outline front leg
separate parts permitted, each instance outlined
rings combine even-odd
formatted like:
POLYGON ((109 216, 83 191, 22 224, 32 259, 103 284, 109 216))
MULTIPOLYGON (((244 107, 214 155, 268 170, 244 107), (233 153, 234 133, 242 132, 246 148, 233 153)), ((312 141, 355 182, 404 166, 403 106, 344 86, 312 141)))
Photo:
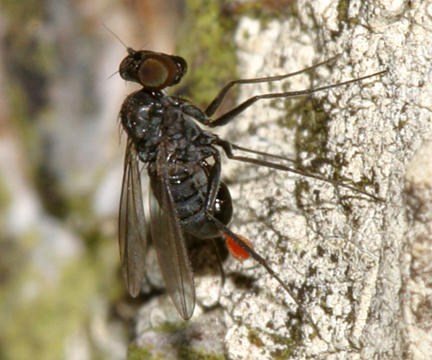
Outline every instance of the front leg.
POLYGON ((214 207, 215 203, 218 193, 220 185, 221 171, 221 162, 220 155, 217 151, 213 156, 214 164, 211 169, 208 178, 209 179, 208 192, 206 202, 206 213, 213 214, 214 207))
POLYGON ((210 124, 211 122, 208 116, 201 109, 189 102, 184 100, 182 100, 181 107, 182 112, 187 115, 191 116, 194 119, 200 123, 206 126, 211 126, 210 124))

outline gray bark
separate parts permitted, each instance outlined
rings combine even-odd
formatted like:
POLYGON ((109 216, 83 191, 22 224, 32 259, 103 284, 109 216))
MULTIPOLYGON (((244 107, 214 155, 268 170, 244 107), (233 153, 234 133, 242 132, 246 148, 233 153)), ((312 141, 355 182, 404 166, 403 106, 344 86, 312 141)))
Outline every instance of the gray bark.
MULTIPOLYGON (((313 103, 321 109, 314 113, 300 104, 295 114, 293 101, 260 101, 219 133, 241 146, 297 158, 305 165, 318 164, 313 170, 328 177, 350 178, 355 185, 385 199, 382 203, 356 192, 308 178, 229 161, 224 164, 224 176, 234 183, 231 187, 236 214, 231 228, 250 240, 255 249, 297 294, 307 315, 296 318, 298 307, 281 287, 266 271, 251 260, 241 263, 231 260, 226 265, 226 272, 237 271, 255 278, 252 288, 241 289, 228 278, 219 301, 222 306, 220 329, 226 328, 224 345, 229 359, 315 358, 330 359, 426 359, 431 354, 432 336, 431 329, 430 276, 431 234, 431 211, 428 202, 431 198, 430 158, 420 152, 410 166, 410 161, 431 137, 432 86, 431 82, 432 32, 432 5, 430 1, 381 1, 298 1, 298 18, 275 20, 265 23, 255 19, 242 18, 236 36, 240 74, 243 78, 292 72, 340 53, 334 64, 317 70, 315 76, 302 75, 282 84, 242 86, 239 101, 256 94, 290 88, 294 90, 334 83, 365 75, 387 68, 386 75, 315 94, 313 103), (312 318, 321 335, 317 337, 307 319, 312 318)), ((218 294, 221 285, 216 281, 197 277, 198 302, 205 298, 199 294, 218 294)), ((189 329, 203 321, 198 307, 189 329)))

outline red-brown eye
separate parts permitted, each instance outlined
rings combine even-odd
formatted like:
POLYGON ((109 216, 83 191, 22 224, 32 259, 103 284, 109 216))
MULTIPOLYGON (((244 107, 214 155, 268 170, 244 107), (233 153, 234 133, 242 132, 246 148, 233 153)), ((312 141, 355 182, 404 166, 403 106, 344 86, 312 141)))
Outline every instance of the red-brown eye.
POLYGON ((127 81, 133 81, 142 85, 145 89, 152 90, 160 90, 178 83, 186 72, 187 70, 187 65, 184 59, 180 57, 145 50, 139 51, 135 51, 132 49, 128 49, 129 54, 121 63, 119 69, 120 76, 127 81))
POLYGON ((139 68, 138 72, 138 76, 141 84, 146 87, 153 88, 163 88, 166 84, 170 76, 170 72, 169 65, 161 59, 158 59, 150 57, 142 62, 139 68))

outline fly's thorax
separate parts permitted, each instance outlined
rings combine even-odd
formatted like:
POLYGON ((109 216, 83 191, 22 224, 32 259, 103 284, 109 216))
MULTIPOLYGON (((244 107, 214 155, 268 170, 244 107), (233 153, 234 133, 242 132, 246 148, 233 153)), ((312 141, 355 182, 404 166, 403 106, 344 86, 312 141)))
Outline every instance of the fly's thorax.
POLYGON ((160 100, 161 92, 150 92, 142 90, 129 95, 124 102, 120 114, 122 125, 128 135, 139 148, 155 146, 159 141, 161 133, 160 129, 162 125, 164 113, 164 109, 160 100))

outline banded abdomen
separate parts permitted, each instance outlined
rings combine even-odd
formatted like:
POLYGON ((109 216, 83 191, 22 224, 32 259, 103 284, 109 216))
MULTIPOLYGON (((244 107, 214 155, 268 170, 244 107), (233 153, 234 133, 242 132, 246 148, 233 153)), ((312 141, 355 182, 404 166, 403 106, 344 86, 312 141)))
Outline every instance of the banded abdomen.
MULTIPOLYGON (((218 230, 212 223, 208 221, 206 214, 206 204, 211 184, 209 166, 204 160, 198 164, 194 163, 190 164, 180 164, 176 163, 172 164, 168 170, 169 185, 175 204, 177 218, 183 231, 201 239, 218 237, 220 235, 218 230)), ((228 189, 224 183, 220 182, 217 197, 211 213, 224 224, 228 224, 231 219, 232 213, 232 206, 231 197, 228 189)), ((151 184, 154 193, 158 198, 160 182, 159 178, 150 174, 151 184)))

